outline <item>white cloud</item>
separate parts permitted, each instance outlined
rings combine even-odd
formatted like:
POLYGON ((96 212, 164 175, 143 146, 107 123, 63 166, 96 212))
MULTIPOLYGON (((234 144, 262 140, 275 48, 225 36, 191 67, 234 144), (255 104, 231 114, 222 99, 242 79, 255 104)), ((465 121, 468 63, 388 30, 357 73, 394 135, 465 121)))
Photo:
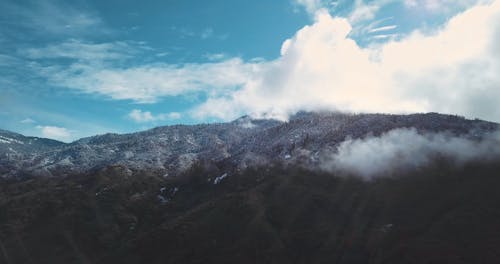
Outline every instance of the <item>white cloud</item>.
POLYGON ((255 63, 244 63, 240 58, 234 58, 223 61, 210 63, 170 64, 150 64, 127 68, 110 67, 81 63, 77 63, 66 69, 49 67, 38 70, 49 79, 54 85, 76 89, 84 92, 104 95, 119 100, 132 100, 138 103, 155 103, 161 97, 183 95, 195 92, 205 92, 214 95, 226 89, 233 89, 247 82, 256 68, 255 63))
POLYGON ((393 39, 397 37, 399 35, 397 34, 377 34, 379 35, 375 35, 370 38, 375 39, 383 39, 383 40, 387 39, 391 39, 391 38, 393 39))
POLYGON ((159 57, 165 57, 171 54, 170 52, 161 52, 159 53, 158 53, 154 56, 159 57))
POLYGON ((129 118, 138 123, 146 123, 158 121, 173 120, 179 119, 183 116, 180 113, 176 112, 172 112, 164 114, 161 114, 155 115, 148 111, 143 111, 139 109, 133 109, 128 115, 129 118))
POLYGON ((200 37, 203 39, 207 39, 213 36, 214 34, 214 30, 211 28, 207 28, 205 29, 201 32, 200 37))
POLYGON ((480 140, 472 140, 465 137, 454 136, 441 133, 420 134, 414 129, 395 129, 379 137, 368 137, 364 139, 348 140, 341 143, 336 153, 326 157, 322 164, 323 169, 328 170, 349 172, 369 179, 375 177, 388 176, 406 169, 416 169, 430 164, 436 156, 448 158, 458 164, 474 161, 482 161, 494 159, 500 157, 500 132, 490 133, 480 140))
POLYGON ((223 34, 218 33, 211 27, 207 27, 201 30, 202 31, 194 30, 194 29, 182 26, 172 26, 171 25, 170 30, 176 32, 180 35, 181 38, 191 38, 195 37, 204 40, 211 38, 213 38, 217 40, 224 40, 228 38, 229 36, 227 33, 223 34))
POLYGON ((324 5, 322 0, 295 0, 295 3, 304 7, 309 14, 313 14, 317 11, 322 8, 324 8, 324 5))
POLYGON ((361 0, 347 1, 339 0, 335 1, 331 0, 293 0, 294 3, 304 8, 311 16, 315 16, 317 11, 325 8, 333 12, 340 2, 345 6, 346 3, 352 4, 350 12, 347 16, 349 22, 353 25, 361 24, 374 18, 375 18, 380 9, 388 4, 399 3, 403 4, 406 8, 415 10, 418 12, 425 12, 447 14, 455 13, 480 3, 487 3, 493 0, 406 0, 402 1, 398 0, 361 0))
POLYGON ((397 25, 390 25, 388 26, 383 26, 375 28, 369 29, 368 32, 371 33, 375 33, 389 31, 393 30, 397 28, 397 25))
MULTIPOLYGON (((367 24, 366 21, 357 25, 354 25, 352 30, 349 35, 351 38, 361 40, 372 40, 381 39, 386 40, 390 38, 396 39, 401 33, 396 29, 400 26, 393 24, 394 17, 386 17, 384 18, 375 20, 367 24)), ((374 43, 380 43, 378 42, 368 42, 368 45, 374 45, 374 43)))
POLYGON ((63 127, 51 126, 37 126, 37 127, 40 131, 42 135, 42 137, 54 139, 63 141, 67 141, 71 139, 72 137, 72 132, 67 129, 63 127))
POLYGON ((1 54, 0 55, 0 67, 10 67, 13 65, 18 65, 20 62, 21 61, 17 58, 9 55, 1 54))
POLYGON ((220 61, 228 58, 228 56, 226 54, 222 53, 208 53, 204 55, 205 58, 211 61, 220 61))
POLYGON ((456 8, 456 7, 460 8, 469 7, 478 3, 485 3, 489 0, 405 0, 404 2, 405 6, 409 8, 422 9, 433 12, 449 12, 451 8, 456 8))
POLYGON ((75 59, 83 61, 94 61, 111 60, 124 59, 137 52, 135 48, 125 42, 101 43, 89 43, 74 39, 72 39, 65 42, 41 48, 30 48, 19 52, 31 59, 53 59, 64 58, 75 59))
MULTIPOLYGON (((49 78, 52 84, 94 94, 98 94, 119 100, 131 100, 137 103, 154 103, 168 96, 190 95, 199 93, 207 96, 207 101, 192 110, 191 114, 199 118, 212 117, 231 119, 244 114, 285 118, 290 114, 299 110, 318 110, 323 109, 362 112, 390 112, 395 113, 436 111, 500 121, 500 109, 497 105, 500 98, 500 50, 497 45, 500 41, 500 0, 489 4, 477 5, 454 17, 445 25, 429 34, 416 31, 397 40, 393 34, 382 34, 373 37, 390 39, 380 45, 361 48, 351 37, 353 19, 333 17, 324 9, 315 12, 315 22, 299 30, 294 36, 283 43, 280 57, 271 61, 258 60, 246 62, 239 58, 233 58, 207 63, 169 64, 161 63, 140 65, 126 68, 104 62, 109 54, 100 55, 96 50, 96 60, 91 62, 80 59, 69 67, 40 67, 35 70, 49 78)), ((370 28, 379 32, 387 32, 393 25, 381 26, 379 21, 370 28)), ((317 1, 301 1, 297 2, 313 9, 324 4, 317 1)), ((72 56, 77 51, 71 50, 66 53, 59 53, 59 56, 72 56)), ((94 49, 113 51, 118 49, 101 46, 94 49)), ((380 6, 383 0, 371 2, 372 6, 380 6)), ((362 1, 358 1, 358 6, 367 5, 362 1)), ((359 19, 368 17, 364 14, 359 19)))
POLYGON ((154 120, 155 119, 151 113, 152 112, 147 111, 143 112, 144 111, 137 109, 133 109, 128 115, 130 118, 136 122, 150 122, 154 120))
POLYGON ((297 32, 293 38, 285 41, 282 47, 282 56, 276 60, 259 65, 259 73, 247 81, 241 89, 220 95, 212 96, 194 112, 199 116, 216 116, 227 119, 233 118, 242 113, 269 114, 282 117, 299 110, 336 109, 359 112, 391 112, 395 113, 432 111, 454 113, 462 115, 500 121, 500 110, 497 105, 500 98, 500 50, 497 45, 500 40, 500 0, 490 4, 476 6, 454 17, 444 26, 430 36, 417 31, 399 40, 393 40, 376 47, 361 48, 348 36, 352 25, 345 19, 332 17, 325 11, 318 12, 314 24, 303 28, 297 32))
POLYGON ((174 120, 179 119, 182 117, 182 114, 177 112, 171 112, 167 114, 167 118, 170 119, 174 120))
POLYGON ((36 123, 36 121, 30 118, 26 118, 20 121, 20 122, 24 124, 31 124, 36 123))
POLYGON ((390 2, 395 1, 393 0, 382 0, 372 1, 368 3, 367 3, 363 0, 355 0, 353 10, 349 16, 348 18, 350 23, 355 24, 353 23, 358 23, 363 21, 372 20, 380 9, 381 7, 390 2))
POLYGON ((83 6, 78 6, 75 3, 69 4, 63 1, 53 0, 42 0, 38 1, 25 1, 24 5, 17 1, 0 1, 0 8, 12 24, 33 30, 33 33, 38 34, 71 35, 93 34, 105 32, 107 30, 103 24, 102 20, 93 12, 87 9, 83 6))

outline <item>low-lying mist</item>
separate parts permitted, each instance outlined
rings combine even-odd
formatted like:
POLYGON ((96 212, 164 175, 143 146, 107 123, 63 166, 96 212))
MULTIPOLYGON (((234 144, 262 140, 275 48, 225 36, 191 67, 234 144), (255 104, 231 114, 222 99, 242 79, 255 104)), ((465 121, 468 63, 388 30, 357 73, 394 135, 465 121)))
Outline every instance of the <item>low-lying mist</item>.
POLYGON ((414 129, 394 129, 378 137, 370 136, 360 139, 348 139, 340 144, 336 153, 327 156, 322 164, 322 168, 328 171, 338 171, 361 176, 367 179, 372 179, 376 177, 391 176, 403 170, 417 169, 430 164, 440 158, 444 158, 459 166, 468 162, 479 161, 491 161, 500 157, 500 131, 489 133, 479 138, 472 134, 459 136, 446 133, 421 133, 414 129))

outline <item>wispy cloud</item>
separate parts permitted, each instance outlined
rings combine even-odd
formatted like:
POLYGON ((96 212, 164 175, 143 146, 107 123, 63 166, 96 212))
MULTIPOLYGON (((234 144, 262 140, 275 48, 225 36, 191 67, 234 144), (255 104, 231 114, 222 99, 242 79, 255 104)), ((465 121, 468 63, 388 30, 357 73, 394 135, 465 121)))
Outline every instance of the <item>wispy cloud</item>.
POLYGON ((32 124, 36 123, 36 121, 30 118, 26 118, 22 120, 21 119, 20 123, 25 124, 32 124))
POLYGON ((390 24, 386 24, 394 19, 391 17, 381 19, 377 20, 370 23, 366 26, 361 26, 354 28, 350 35, 354 36, 361 39, 374 40, 381 40, 386 41, 391 39, 395 39, 402 35, 397 32, 398 25, 390 24))
POLYGON ((106 30, 100 17, 90 11, 83 8, 78 8, 63 1, 51 0, 29 1, 29 4, 22 4, 17 1, 8 0, 0 2, 0 8, 3 10, 1 19, 5 24, 7 20, 11 27, 18 27, 33 30, 29 33, 36 34, 77 35, 82 35, 89 31, 93 34, 106 30))
POLYGON ((379 35, 375 35, 370 38, 375 39, 380 39, 384 40, 389 39, 393 39, 397 37, 399 35, 397 34, 377 34, 379 35))
POLYGON ((133 109, 128 115, 129 118, 138 123, 146 123, 159 121, 172 120, 176 120, 181 118, 182 116, 180 113, 176 112, 167 113, 155 115, 148 111, 143 111, 139 109, 133 109))
POLYGON ((375 28, 373 28, 367 31, 370 33, 376 33, 380 32, 389 31, 393 30, 397 28, 397 25, 390 25, 388 26, 383 26, 375 28))
POLYGON ((308 13, 313 15, 320 9, 325 7, 325 1, 319 0, 295 0, 295 3, 298 5, 303 6, 308 13))
POLYGON ((170 52, 160 52, 154 55, 157 57, 165 57, 171 54, 170 52))
MULTIPOLYGON (((327 12, 331 14, 337 14, 342 13, 341 16, 346 18, 349 22, 352 28, 349 34, 360 43, 369 43, 374 40, 386 40, 393 36, 388 34, 381 34, 381 36, 373 37, 373 34, 386 31, 395 30, 398 25, 383 25, 383 23, 393 19, 392 17, 372 21, 376 19, 381 8, 385 7, 386 5, 398 2, 397 0, 374 0, 370 1, 364 0, 347 1, 341 0, 337 1, 309 0, 294 0, 294 3, 304 7, 309 14, 313 17, 322 12, 327 12), (340 10, 337 6, 341 6, 340 10)), ((394 37, 396 37, 400 34, 395 33, 394 37)))
POLYGON ((318 11, 322 10, 335 11, 339 5, 346 5, 347 2, 350 6, 350 11, 347 17, 351 23, 364 22, 362 21, 373 19, 380 8, 389 3, 397 1, 398 0, 374 0, 370 1, 362 0, 347 1, 343 0, 292 0, 295 4, 302 7, 313 17, 315 16, 318 11))
POLYGON ((203 40, 214 38, 215 39, 223 40, 227 39, 228 35, 229 34, 221 34, 220 32, 216 32, 213 27, 207 27, 203 29, 199 30, 194 29, 182 26, 172 26, 171 25, 170 30, 176 32, 180 35, 181 38, 199 38, 203 40))
POLYGON ((4 54, 0 54, 0 67, 8 67, 13 65, 18 64, 22 61, 21 60, 13 56, 4 54))
POLYGON ((39 71, 48 78, 53 85, 77 90, 88 93, 99 94, 120 100, 131 100, 137 103, 156 103, 161 97, 183 95, 195 92, 202 92, 210 94, 218 93, 228 89, 234 89, 247 82, 255 69, 253 64, 246 64, 240 59, 234 58, 228 60, 212 63, 168 64, 148 64, 130 68, 104 67, 100 65, 94 65, 75 63, 66 69, 57 67, 43 67, 39 71))
POLYGON ((92 61, 115 60, 129 58, 132 54, 136 54, 141 47, 138 45, 130 45, 129 43, 120 41, 104 43, 93 43, 75 39, 71 39, 61 43, 49 45, 45 47, 34 48, 30 48, 23 50, 19 50, 20 53, 30 59, 53 59, 66 58, 84 61, 92 61))
POLYGON ((43 0, 37 1, 33 0, 21 1, 6 0, 0 2, 0 38, 2 38, 2 51, 6 54, 0 54, 0 67, 4 67, 0 72, 0 79, 3 89, 12 90, 32 90, 40 93, 51 89, 39 79, 45 70, 68 67, 67 59, 74 60, 117 60, 119 56, 126 56, 126 46, 129 42, 94 43, 80 39, 90 38, 111 32, 98 15, 90 10, 84 5, 80 5, 76 2, 70 3, 66 1, 54 0, 43 0))
POLYGON ((212 37, 214 35, 214 31, 212 27, 211 29, 210 27, 205 29, 201 32, 200 36, 202 39, 206 39, 212 37))
POLYGON ((436 12, 450 12, 454 8, 460 7, 461 8, 466 8, 474 5, 478 3, 486 3, 492 1, 484 0, 486 1, 478 0, 405 0, 404 3, 408 8, 423 9, 427 11, 436 12))
POLYGON ((205 58, 211 61, 220 61, 228 58, 228 56, 224 53, 208 53, 204 55, 205 58))
POLYGON ((375 18, 376 14, 380 9, 383 6, 389 2, 391 2, 391 0, 379 0, 375 1, 367 2, 363 0, 355 0, 353 9, 351 13, 348 17, 349 21, 353 24, 368 20, 373 20, 371 19, 375 18))

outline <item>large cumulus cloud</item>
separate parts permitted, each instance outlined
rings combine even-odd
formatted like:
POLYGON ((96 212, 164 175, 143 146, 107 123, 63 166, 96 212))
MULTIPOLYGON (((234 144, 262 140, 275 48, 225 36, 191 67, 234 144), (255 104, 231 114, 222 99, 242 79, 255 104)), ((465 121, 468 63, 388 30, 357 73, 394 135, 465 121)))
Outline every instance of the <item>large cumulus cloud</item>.
POLYGON ((229 120, 245 112, 260 116, 265 115, 283 118, 298 110, 332 109, 359 112, 385 112, 400 113, 420 111, 434 111, 459 114, 469 117, 477 117, 490 120, 500 121, 500 110, 497 106, 500 99, 500 49, 498 44, 500 40, 500 0, 477 5, 451 18, 447 24, 430 34, 416 31, 404 38, 376 46, 361 48, 349 35, 352 27, 347 19, 334 17, 324 10, 319 10, 312 25, 304 27, 282 45, 280 57, 276 60, 254 64, 252 75, 240 88, 216 94, 192 112, 199 117, 214 116, 229 120))

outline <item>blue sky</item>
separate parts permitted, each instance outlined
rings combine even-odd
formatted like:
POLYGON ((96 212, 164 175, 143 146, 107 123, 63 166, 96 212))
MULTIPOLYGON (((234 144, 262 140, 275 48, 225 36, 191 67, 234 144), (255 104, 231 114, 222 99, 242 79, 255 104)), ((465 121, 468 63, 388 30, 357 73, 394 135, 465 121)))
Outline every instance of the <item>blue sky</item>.
MULTIPOLYGON (((376 96, 386 90, 370 90, 371 85, 349 81, 374 75, 372 68, 382 68, 392 76, 400 76, 386 66, 406 62, 416 67, 412 71, 434 69, 428 65, 448 65, 454 61, 421 62, 411 58, 402 62, 384 62, 394 53, 384 52, 399 44, 406 45, 453 30, 446 24, 465 11, 485 4, 490 11, 495 9, 496 1, 401 0, 343 1, 300 0, 249 1, 237 0, 196 1, 192 0, 148 1, 108 1, 2 0, 0 6, 0 112, 1 128, 29 135, 54 138, 68 142, 82 137, 109 132, 123 133, 141 130, 161 125, 225 121, 247 113, 259 116, 282 117, 299 110, 334 109, 353 111, 405 112, 434 110, 496 120, 497 115, 491 115, 491 98, 497 96, 496 80, 477 78, 492 87, 481 93, 460 92, 453 102, 446 103, 447 95, 430 100, 423 95, 436 94, 432 90, 420 92, 413 88, 394 92, 406 94, 388 103, 376 96), (370 65, 356 77, 352 73, 366 64, 357 53, 369 54, 370 65), (328 87, 341 87, 346 83, 355 88, 335 90, 328 87), (477 110, 473 105, 484 101, 485 109, 477 110), (473 102, 461 102, 461 96, 475 98, 473 102), (389 108, 379 107, 388 104, 394 107, 389 108), (442 101, 450 107, 440 106, 442 101), (352 51, 352 56, 342 56, 352 51), (486 93, 486 98, 477 95, 486 93)), ((461 63, 479 58, 484 47, 470 47, 470 57, 456 59, 461 63)), ((427 87, 439 82, 429 79, 404 78, 427 87)), ((451 79, 460 84, 465 82, 454 77, 457 73, 450 73, 451 79)), ((413 83, 404 85, 415 87, 413 83)))

